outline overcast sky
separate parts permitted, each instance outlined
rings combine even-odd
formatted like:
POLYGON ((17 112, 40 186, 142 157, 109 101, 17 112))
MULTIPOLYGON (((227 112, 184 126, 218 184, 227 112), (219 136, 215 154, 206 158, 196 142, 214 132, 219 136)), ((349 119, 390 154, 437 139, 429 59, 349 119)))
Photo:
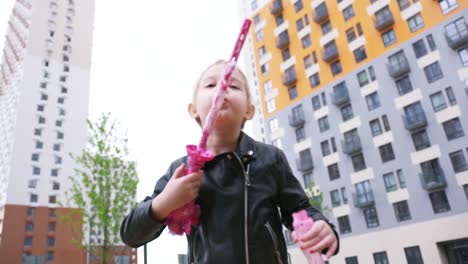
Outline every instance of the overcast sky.
MULTIPOLYGON (((133 159, 137 161, 140 180, 137 197, 140 200, 151 194, 155 183, 167 169, 171 161, 185 154, 185 144, 197 144, 200 137, 200 130, 194 121, 187 114, 187 105, 191 98, 191 91, 201 71, 208 65, 218 59, 228 59, 240 28, 240 22, 237 1, 201 0, 161 1, 133 0, 131 1, 96 1, 95 24, 91 74, 90 99, 90 114, 92 118, 103 112, 111 112, 128 130, 130 150, 133 159)), ((166 233, 148 246, 148 263, 177 264, 177 253, 186 253, 186 237, 175 237, 166 233)), ((4 38, 13 0, 0 0, 0 50, 3 50, 4 38)), ((143 263, 143 250, 139 250, 139 263, 143 263)))

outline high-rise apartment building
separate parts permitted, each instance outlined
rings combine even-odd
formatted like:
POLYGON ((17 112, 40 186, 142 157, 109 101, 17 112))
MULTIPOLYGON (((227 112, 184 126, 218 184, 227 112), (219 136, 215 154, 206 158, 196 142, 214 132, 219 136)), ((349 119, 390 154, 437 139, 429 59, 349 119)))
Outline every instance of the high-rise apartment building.
MULTIPOLYGON (((468 107, 468 1, 450 0, 240 0, 242 15, 253 19, 249 45, 246 49, 246 68, 257 88, 263 114, 255 126, 265 132, 259 139, 278 146, 285 152, 298 179, 306 187, 312 182, 323 192, 323 207, 341 235, 341 252, 328 263, 466 263, 468 258, 468 116, 463 113, 468 107)), ((305 263, 300 251, 285 232, 292 263, 305 263)))
POLYGON ((86 139, 86 120, 88 113, 88 103, 94 9, 94 1, 54 0, 40 1, 16 0, 8 23, 7 32, 0 71, 0 263, 86 263, 86 253, 72 244, 71 231, 58 219, 57 214, 70 209, 58 207, 58 201, 63 201, 64 191, 70 186, 69 177, 74 175, 74 163, 68 153, 79 154, 85 145, 86 139))

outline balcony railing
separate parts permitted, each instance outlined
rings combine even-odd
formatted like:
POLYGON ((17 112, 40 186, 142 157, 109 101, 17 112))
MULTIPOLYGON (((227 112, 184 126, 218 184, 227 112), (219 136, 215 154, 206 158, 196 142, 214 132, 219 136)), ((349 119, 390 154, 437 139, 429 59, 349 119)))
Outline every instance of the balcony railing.
POLYGON ((304 124, 305 123, 305 119, 303 110, 299 111, 294 114, 290 114, 288 117, 289 125, 294 127, 298 127, 304 124))
POLYGON ((414 131, 416 130, 427 126, 427 119, 424 111, 423 110, 412 113, 403 115, 403 119, 404 123, 406 129, 410 131, 414 131))
POLYGON ((297 159, 296 162, 296 166, 299 171, 304 172, 305 172, 313 170, 314 166, 312 157, 309 159, 297 159))
POLYGON ((389 73, 393 78, 397 78, 411 71, 410 70, 410 69, 408 61, 406 58, 407 57, 401 57, 397 62, 391 63, 387 63, 387 68, 389 73))
POLYGON ((372 190, 367 191, 362 193, 358 193, 360 192, 353 193, 353 199, 355 206, 360 208, 367 207, 374 205, 375 203, 374 195, 372 190))
POLYGON ((394 20, 393 16, 391 12, 388 12, 381 16, 376 16, 374 21, 374 25, 377 30, 381 31, 385 29, 394 24, 394 20))
POLYGON ((429 172, 423 172, 419 174, 421 183, 424 190, 431 191, 445 188, 447 184, 443 170, 440 168, 429 172))
POLYGON ((273 15, 277 15, 281 13, 283 9, 282 1, 280 0, 274 0, 272 5, 270 9, 270 13, 273 15))
POLYGON ((324 3, 315 8, 314 15, 314 20, 317 24, 318 23, 325 19, 329 16, 328 9, 324 3))
POLYGON ((289 86, 294 85, 297 81, 297 75, 294 71, 293 73, 285 74, 282 81, 285 86, 289 86))
POLYGON ((344 153, 348 155, 352 155, 354 154, 362 151, 362 145, 359 136, 354 136, 350 139, 342 141, 342 148, 344 153))
POLYGON ((334 59, 338 57, 339 54, 336 45, 331 45, 328 47, 324 48, 324 49, 322 52, 322 58, 325 62, 329 63, 334 60, 334 59))
POLYGON ((446 29, 446 31, 444 34, 448 44, 452 49, 456 50, 462 46, 468 43, 468 26, 465 22, 464 24, 464 28, 460 29, 456 28, 457 29, 453 32, 448 33, 446 29))
POLYGON ((290 42, 288 33, 287 32, 285 33, 281 33, 278 37, 277 42, 276 44, 277 48, 281 49, 288 45, 289 45, 290 42))
POLYGON ((338 107, 350 101, 349 93, 347 88, 341 88, 340 90, 336 91, 331 94, 332 102, 334 105, 338 107))

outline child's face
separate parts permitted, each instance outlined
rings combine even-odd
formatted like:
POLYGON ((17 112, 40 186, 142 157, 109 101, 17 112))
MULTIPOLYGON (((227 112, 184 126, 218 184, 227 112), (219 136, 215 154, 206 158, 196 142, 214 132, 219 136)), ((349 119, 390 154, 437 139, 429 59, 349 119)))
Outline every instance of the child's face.
MULTIPOLYGON (((252 119, 254 112, 254 107, 250 103, 248 99, 245 80, 239 70, 235 69, 231 77, 230 84, 226 90, 224 102, 218 114, 216 121, 216 126, 221 127, 233 128, 237 126, 241 126, 244 121, 252 119)), ((215 64, 203 73, 200 79, 199 85, 196 89, 196 92, 193 99, 193 103, 189 105, 189 110, 193 118, 199 118, 202 126, 204 126, 206 117, 210 109, 214 97, 216 93, 216 86, 219 81, 220 75, 224 70, 226 64, 215 64)))

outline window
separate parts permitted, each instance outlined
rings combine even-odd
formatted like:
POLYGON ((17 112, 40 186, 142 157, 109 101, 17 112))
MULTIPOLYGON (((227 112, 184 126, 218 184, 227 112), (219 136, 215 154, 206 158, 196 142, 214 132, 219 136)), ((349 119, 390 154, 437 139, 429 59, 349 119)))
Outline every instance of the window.
POLYGON ((354 56, 356 63, 359 63, 367 58, 367 54, 366 53, 365 48, 366 47, 362 46, 353 51, 354 56))
POLYGON ((463 171, 468 170, 468 165, 465 158, 464 154, 462 150, 458 150, 460 151, 457 151, 450 153, 449 154, 450 159, 455 173, 458 173, 463 171))
POLYGON ((373 137, 377 136, 383 133, 380 123, 379 119, 374 119, 369 122, 371 133, 373 137))
POLYGON ((294 8, 296 13, 303 9, 303 5, 302 0, 299 0, 294 4, 294 8))
POLYGON ((38 122, 40 124, 45 124, 46 123, 46 119, 44 117, 40 116, 39 115, 38 122))
POLYGON ((368 69, 371 80, 371 81, 375 81, 376 79, 375 71, 374 70, 373 66, 369 66, 368 69))
POLYGON ((41 82, 40 84, 40 88, 46 89, 47 87, 47 82, 41 82))
POLYGON ((328 116, 325 116, 323 117, 319 119, 318 118, 318 123, 320 132, 323 132, 329 130, 330 126, 329 127, 328 116))
POLYGON ((450 211, 450 207, 446 194, 444 190, 440 190, 442 191, 438 191, 430 193, 429 195, 433 209, 434 213, 441 213, 445 212, 450 211))
POLYGON ((433 51, 437 49, 437 47, 432 35, 433 34, 428 34, 426 37, 430 50, 433 51))
POLYGON ((445 99, 441 91, 439 91, 435 93, 430 95, 430 97, 432 105, 434 112, 437 112, 446 108, 447 106, 445 99))
POLYGON ((440 8, 443 14, 445 14, 457 8, 458 6, 457 0, 439 0, 438 3, 439 1, 440 8))
POLYGON ((360 23, 357 23, 356 25, 356 29, 358 33, 359 36, 362 36, 363 35, 363 31, 360 23))
POLYGON ((340 175, 338 165, 339 164, 335 163, 331 165, 330 165, 327 167, 330 181, 340 178, 340 175))
POLYGON ((48 232, 55 232, 56 228, 56 223, 52 222, 51 222, 49 223, 48 224, 48 232))
POLYGON ((461 62, 464 67, 468 67, 468 47, 466 47, 464 48, 459 50, 458 52, 461 62))
POLYGON ((36 149, 42 149, 43 147, 43 142, 38 140, 36 142, 36 147, 35 145, 36 149))
POLYGON ((372 93, 366 96, 366 100, 368 109, 370 111, 376 108, 380 107, 380 102, 377 91, 372 93))
POLYGON ((308 172, 310 173, 306 173, 303 175, 304 183, 304 187, 308 188, 307 187, 312 183, 312 173, 308 172))
POLYGON ((35 216, 36 208, 34 207, 28 207, 27 211, 26 212, 27 217, 33 217, 35 216))
POLYGON ((408 93, 412 91, 413 89, 409 76, 406 76, 396 81, 396 85, 398 90, 399 95, 401 96, 408 93))
POLYGON ((348 215, 343 216, 337 218, 337 219, 339 227, 340 234, 352 233, 350 232, 352 232, 350 223, 348 215))
POLYGON ((269 69, 269 65, 270 64, 266 63, 262 65, 261 66, 261 71, 262 75, 266 75, 268 73, 269 69))
POLYGON ((56 126, 58 127, 62 127, 63 123, 63 120, 56 120, 56 126))
POLYGON ((49 195, 49 203, 51 204, 55 204, 56 202, 56 196, 55 195, 51 195, 50 197, 49 195))
POLYGON ((33 242, 32 236, 26 236, 24 239, 24 246, 27 247, 31 247, 32 245, 32 240, 33 242))
POLYGON ((273 112, 276 108, 276 104, 274 98, 273 99, 267 100, 267 109, 268 113, 269 113, 273 112))
POLYGON ((290 49, 286 47, 287 48, 282 49, 281 52, 283 61, 284 61, 288 60, 291 56, 290 49))
POLYGON ((299 18, 296 22, 296 27, 298 32, 302 29, 304 28, 304 24, 302 18, 299 18))
POLYGON ((330 192, 331 201, 332 205, 332 207, 337 207, 341 205, 340 194, 338 189, 335 189, 330 192))
POLYGON ((306 55, 303 60, 305 70, 306 69, 307 69, 312 66, 311 56, 310 55, 306 55))
POLYGON ((310 85, 312 88, 316 87, 320 85, 320 82, 319 73, 314 73, 316 74, 311 75, 309 78, 310 85))
POLYGON ((70 70, 69 66, 68 65, 64 65, 63 68, 63 72, 69 72, 70 70))
POLYGON ((326 140, 321 142, 321 148, 322 156, 324 157, 329 155, 330 154, 331 154, 330 146, 328 140, 326 140))
POLYGON ((31 232, 33 231, 33 227, 34 227, 32 222, 26 222, 25 227, 25 231, 27 232, 31 232))
POLYGON ((384 127, 385 131, 390 131, 391 129, 388 119, 386 115, 384 115, 382 116, 382 120, 384 127))
POLYGON ((254 25, 256 25, 260 23, 261 19, 260 15, 258 13, 254 18, 254 25))
POLYGON ((300 127, 295 130, 296 138, 296 142, 300 142, 304 140, 306 138, 305 131, 304 127, 302 127, 304 126, 300 127))
POLYGON ((53 261, 54 259, 54 252, 52 251, 48 251, 47 254, 47 261, 53 261))
POLYGON ((62 158, 60 156, 54 155, 55 163, 56 164, 61 164, 62 162, 62 158))
POLYGON ((343 203, 344 204, 348 204, 348 200, 347 193, 345 187, 341 187, 341 192, 343 203))
POLYGON ((379 150, 382 161, 384 163, 395 159, 395 156, 393 151, 392 144, 390 143, 384 145, 379 147, 379 150))
POLYGON ((382 40, 384 44, 385 47, 387 47, 391 45, 396 42, 396 38, 395 33, 393 30, 393 28, 389 30, 388 30, 383 33, 382 34, 382 40))
POLYGON ((454 93, 452 89, 452 87, 448 86, 450 87, 445 88, 446 94, 449 101, 450 105, 454 105, 457 104, 456 98, 454 93))
POLYGON ((312 54, 313 63, 316 64, 318 62, 316 54, 316 51, 313 51, 312 54))
POLYGON ((330 141, 331 141, 332 148, 332 152, 337 152, 337 149, 334 137, 332 137, 330 141))
POLYGON ((398 2, 397 0, 400 11, 402 11, 408 7, 410 6, 409 0, 398 0, 398 2))
POLYGON ((280 15, 276 16, 276 20, 275 18, 277 26, 280 26, 284 21, 284 19, 282 15, 280 15))
POLYGON ((375 207, 373 205, 372 207, 364 208, 363 211, 365 218, 367 227, 369 228, 378 227, 379 225, 379 221, 377 211, 375 207))
POLYGON ((464 184, 466 185, 463 185, 463 187, 465 194, 465 195, 468 200, 468 184, 464 184))
POLYGON ((58 103, 60 104, 64 104, 64 102, 65 98, 63 97, 59 97, 57 100, 58 103))
POLYGON ((343 121, 345 121, 349 120, 354 117, 354 116, 351 105, 349 104, 348 104, 340 108, 343 121))
POLYGON ((44 105, 37 105, 37 111, 43 112, 44 110, 44 105))
POLYGON ((431 145, 429 138, 425 129, 415 132, 411 134, 414 146, 416 151, 419 151, 430 147, 431 145))
POLYGON ((309 47, 311 44, 311 42, 310 35, 308 34, 301 39, 302 45, 302 46, 304 49, 309 47))
POLYGON ((272 90, 272 84, 271 80, 269 80, 265 82, 264 85, 264 93, 267 94, 271 92, 272 90))
POLYGON ((462 126, 458 118, 453 118, 455 119, 452 119, 443 123, 443 127, 448 141, 464 136, 464 131, 462 126))
POLYGON ((316 96, 312 97, 312 102, 313 110, 315 111, 321 108, 321 105, 320 98, 317 94, 316 96))
POLYGON ((264 37, 264 33, 262 28, 260 31, 259 29, 256 33, 256 38, 258 42, 262 41, 264 37))
POLYGON ((55 238, 53 237, 49 237, 51 236, 47 237, 47 246, 50 247, 54 247, 55 245, 55 238))
POLYGON ((397 172, 397 176, 400 186, 400 188, 406 188, 406 183, 403 173, 401 169, 398 169, 397 172))
POLYGON ((366 165, 364 157, 362 153, 360 153, 351 157, 354 170, 356 172, 366 169, 366 165))
POLYGON ((321 95, 322 103, 324 107, 325 105, 326 107, 327 103, 326 97, 324 92, 322 92, 321 95))
POLYGON ((298 94, 297 87, 295 86, 288 89, 288 91, 289 99, 292 100, 296 98, 297 98, 298 94))
POLYGON ((265 55, 266 51, 265 46, 261 46, 258 50, 259 57, 261 57, 265 55))
POLYGON ((337 61, 331 64, 331 69, 333 77, 334 76, 342 72, 342 68, 340 60, 337 61))
POLYGON ((299 159, 301 166, 302 164, 307 165, 312 165, 312 161, 313 162, 311 153, 310 149, 306 149, 300 152, 299 151, 299 155, 300 161, 299 159))
POLYGON ((348 43, 349 43, 356 39, 356 36, 355 31, 353 27, 349 28, 346 32, 346 35, 348 43))
POLYGON ((346 21, 353 17, 354 17, 355 13, 354 12, 353 6, 351 5, 350 5, 344 9, 343 12, 344 20, 346 21))
POLYGON ((58 176, 58 169, 52 169, 51 172, 51 176, 56 176, 54 177, 58 176))
POLYGON ((278 129, 279 127, 278 119, 276 118, 272 118, 269 122, 269 128, 271 133, 272 133, 278 129))
POLYGON ((331 24, 329 20, 326 21, 321 24, 322 34, 325 35, 331 31, 332 29, 332 28, 331 24))
POLYGON ((428 52, 428 51, 425 44, 424 39, 421 39, 416 42, 412 44, 413 48, 416 58, 420 58, 427 54, 428 52))
POLYGON ((47 101, 48 97, 46 94, 42 93, 41 94, 41 98, 39 98, 43 101, 47 101))
POLYGON ((412 219, 411 218, 411 215, 409 209, 407 201, 405 200, 406 201, 402 201, 394 203, 393 202, 393 206, 396 218, 398 222, 399 222, 412 219))
POLYGON ((407 20, 409 28, 411 32, 414 32, 423 27, 424 27, 424 22, 420 14, 421 13, 419 13, 412 17, 407 20))
POLYGON ((56 143, 58 144, 54 144, 53 146, 53 150, 56 151, 60 151, 61 147, 60 148, 60 144, 56 143))
POLYGON ((390 172, 385 174, 384 173, 383 177, 386 190, 386 192, 389 192, 396 191, 398 188, 393 172, 390 172))
POLYGON ((36 194, 30 194, 30 199, 28 200, 32 203, 36 203, 38 200, 38 195, 36 194))
POLYGON ((31 160, 34 161, 39 161, 39 154, 37 153, 33 153, 31 156, 31 160))
POLYGON ((357 256, 354 256, 350 257, 346 257, 345 260, 345 264, 359 264, 358 261, 358 260, 357 256))
POLYGON ((370 82, 369 79, 367 72, 364 70, 362 71, 360 71, 357 75, 358 80, 360 87, 366 86, 370 82))
POLYGON ((424 67, 424 70, 428 83, 431 83, 443 78, 443 74, 439 64, 440 63, 436 62, 424 67))
POLYGON ((387 253, 385 251, 381 252, 373 253, 374 263, 377 264, 389 264, 388 257, 387 258, 387 253))
POLYGON ((413 264, 424 264, 422 256, 420 250, 419 246, 412 246, 414 247, 410 247, 404 248, 405 253, 407 262, 413 264))
POLYGON ((53 190, 60 190, 60 183, 57 182, 53 182, 52 187, 53 190))
POLYGON ((33 175, 40 175, 40 168, 35 166, 33 166, 33 175))

